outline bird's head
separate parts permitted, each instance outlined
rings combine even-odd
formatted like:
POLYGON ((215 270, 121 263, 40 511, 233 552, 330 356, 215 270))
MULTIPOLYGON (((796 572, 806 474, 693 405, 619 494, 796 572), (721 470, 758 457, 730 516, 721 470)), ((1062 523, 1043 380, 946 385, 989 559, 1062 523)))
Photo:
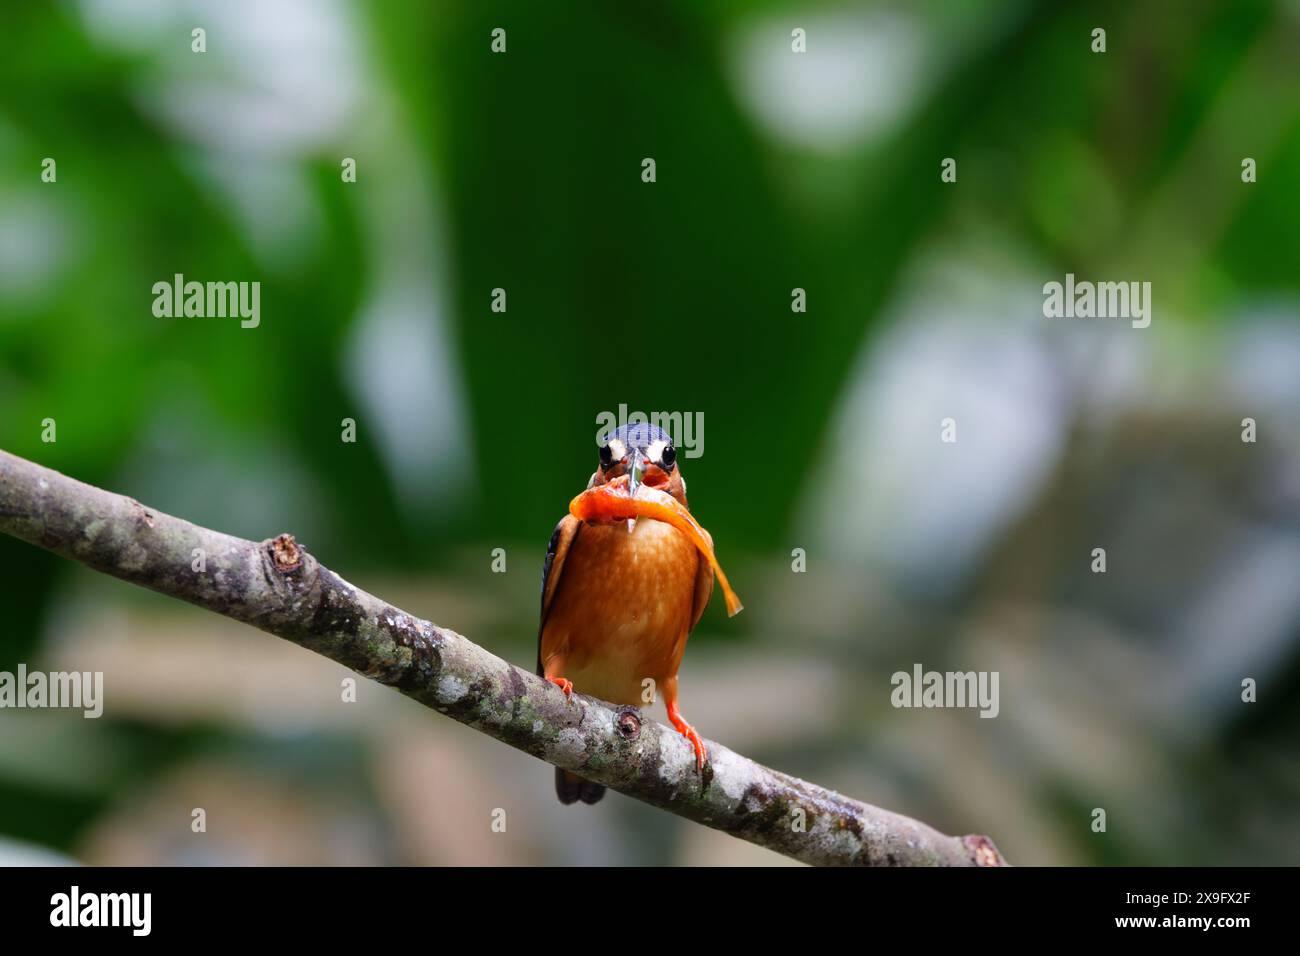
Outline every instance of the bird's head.
POLYGON ((676 450, 668 433, 658 426, 646 423, 634 423, 621 426, 602 437, 599 450, 599 465, 588 486, 595 487, 620 476, 628 475, 628 493, 634 496, 642 485, 664 491, 686 504, 686 487, 677 464, 676 450))

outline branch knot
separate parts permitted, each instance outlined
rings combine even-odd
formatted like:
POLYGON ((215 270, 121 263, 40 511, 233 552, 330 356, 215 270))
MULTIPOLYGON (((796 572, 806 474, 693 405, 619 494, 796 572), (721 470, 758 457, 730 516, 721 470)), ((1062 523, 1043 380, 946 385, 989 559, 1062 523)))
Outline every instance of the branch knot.
POLYGON ((287 574, 300 569, 302 562, 302 551, 292 534, 282 533, 269 542, 268 548, 274 568, 283 574, 287 574))
POLYGON ((615 723, 616 731, 622 739, 630 741, 635 739, 640 735, 642 720, 640 713, 636 708, 628 706, 620 709, 617 714, 615 723))

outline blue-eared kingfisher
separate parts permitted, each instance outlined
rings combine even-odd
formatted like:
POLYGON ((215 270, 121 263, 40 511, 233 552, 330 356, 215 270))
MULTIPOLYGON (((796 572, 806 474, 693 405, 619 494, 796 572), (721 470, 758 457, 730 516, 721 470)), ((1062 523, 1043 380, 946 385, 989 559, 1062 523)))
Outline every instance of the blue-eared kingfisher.
MULTIPOLYGON (((645 519, 610 522, 581 521, 569 513, 558 523, 550 540, 543 568, 537 670, 569 696, 575 690, 617 704, 641 705, 654 699, 645 694, 647 687, 662 694, 670 722, 693 745, 699 770, 707 757, 702 739, 678 708, 678 671, 689 634, 699 621, 713 591, 714 575, 711 565, 684 533, 665 521, 645 519)), ((621 426, 601 439, 598 466, 587 484, 588 490, 625 476, 627 494, 636 496, 641 485, 664 492, 686 508, 686 487, 669 434, 653 424, 637 423, 621 426)), ((598 802, 606 788, 556 768, 555 791, 563 804, 598 802)))

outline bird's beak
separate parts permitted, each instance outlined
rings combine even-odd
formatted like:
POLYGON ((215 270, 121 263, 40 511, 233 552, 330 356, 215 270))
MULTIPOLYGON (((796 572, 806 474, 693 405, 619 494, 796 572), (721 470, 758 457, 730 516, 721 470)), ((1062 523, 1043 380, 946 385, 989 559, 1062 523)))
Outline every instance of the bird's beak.
POLYGON ((627 489, 629 497, 635 497, 643 481, 647 460, 640 454, 633 452, 629 457, 628 463, 625 469, 628 479, 627 489))
MULTIPOLYGON (((628 478, 627 488, 629 497, 635 497, 641 487, 646 466, 648 461, 643 454, 634 450, 629 454, 628 463, 625 470, 628 478)), ((636 518, 628 518, 627 522, 629 535, 633 532, 636 524, 636 518)))

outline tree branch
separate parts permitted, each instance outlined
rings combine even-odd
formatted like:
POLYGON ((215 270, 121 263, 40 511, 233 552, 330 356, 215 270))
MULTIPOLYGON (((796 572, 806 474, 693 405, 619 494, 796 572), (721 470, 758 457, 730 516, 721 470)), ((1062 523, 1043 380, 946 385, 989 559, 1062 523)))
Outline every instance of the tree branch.
POLYGON ((526 670, 506 662, 453 631, 415 617, 345 582, 286 534, 259 544, 200 527, 0 451, 0 531, 96 570, 244 622, 323 655, 513 747, 647 803, 807 863, 871 865, 1005 865, 994 844, 985 836, 950 837, 907 817, 868 805, 765 767, 710 741, 705 775, 697 774, 692 748, 681 736, 630 707, 617 707, 577 693, 568 703, 559 689, 526 670))

